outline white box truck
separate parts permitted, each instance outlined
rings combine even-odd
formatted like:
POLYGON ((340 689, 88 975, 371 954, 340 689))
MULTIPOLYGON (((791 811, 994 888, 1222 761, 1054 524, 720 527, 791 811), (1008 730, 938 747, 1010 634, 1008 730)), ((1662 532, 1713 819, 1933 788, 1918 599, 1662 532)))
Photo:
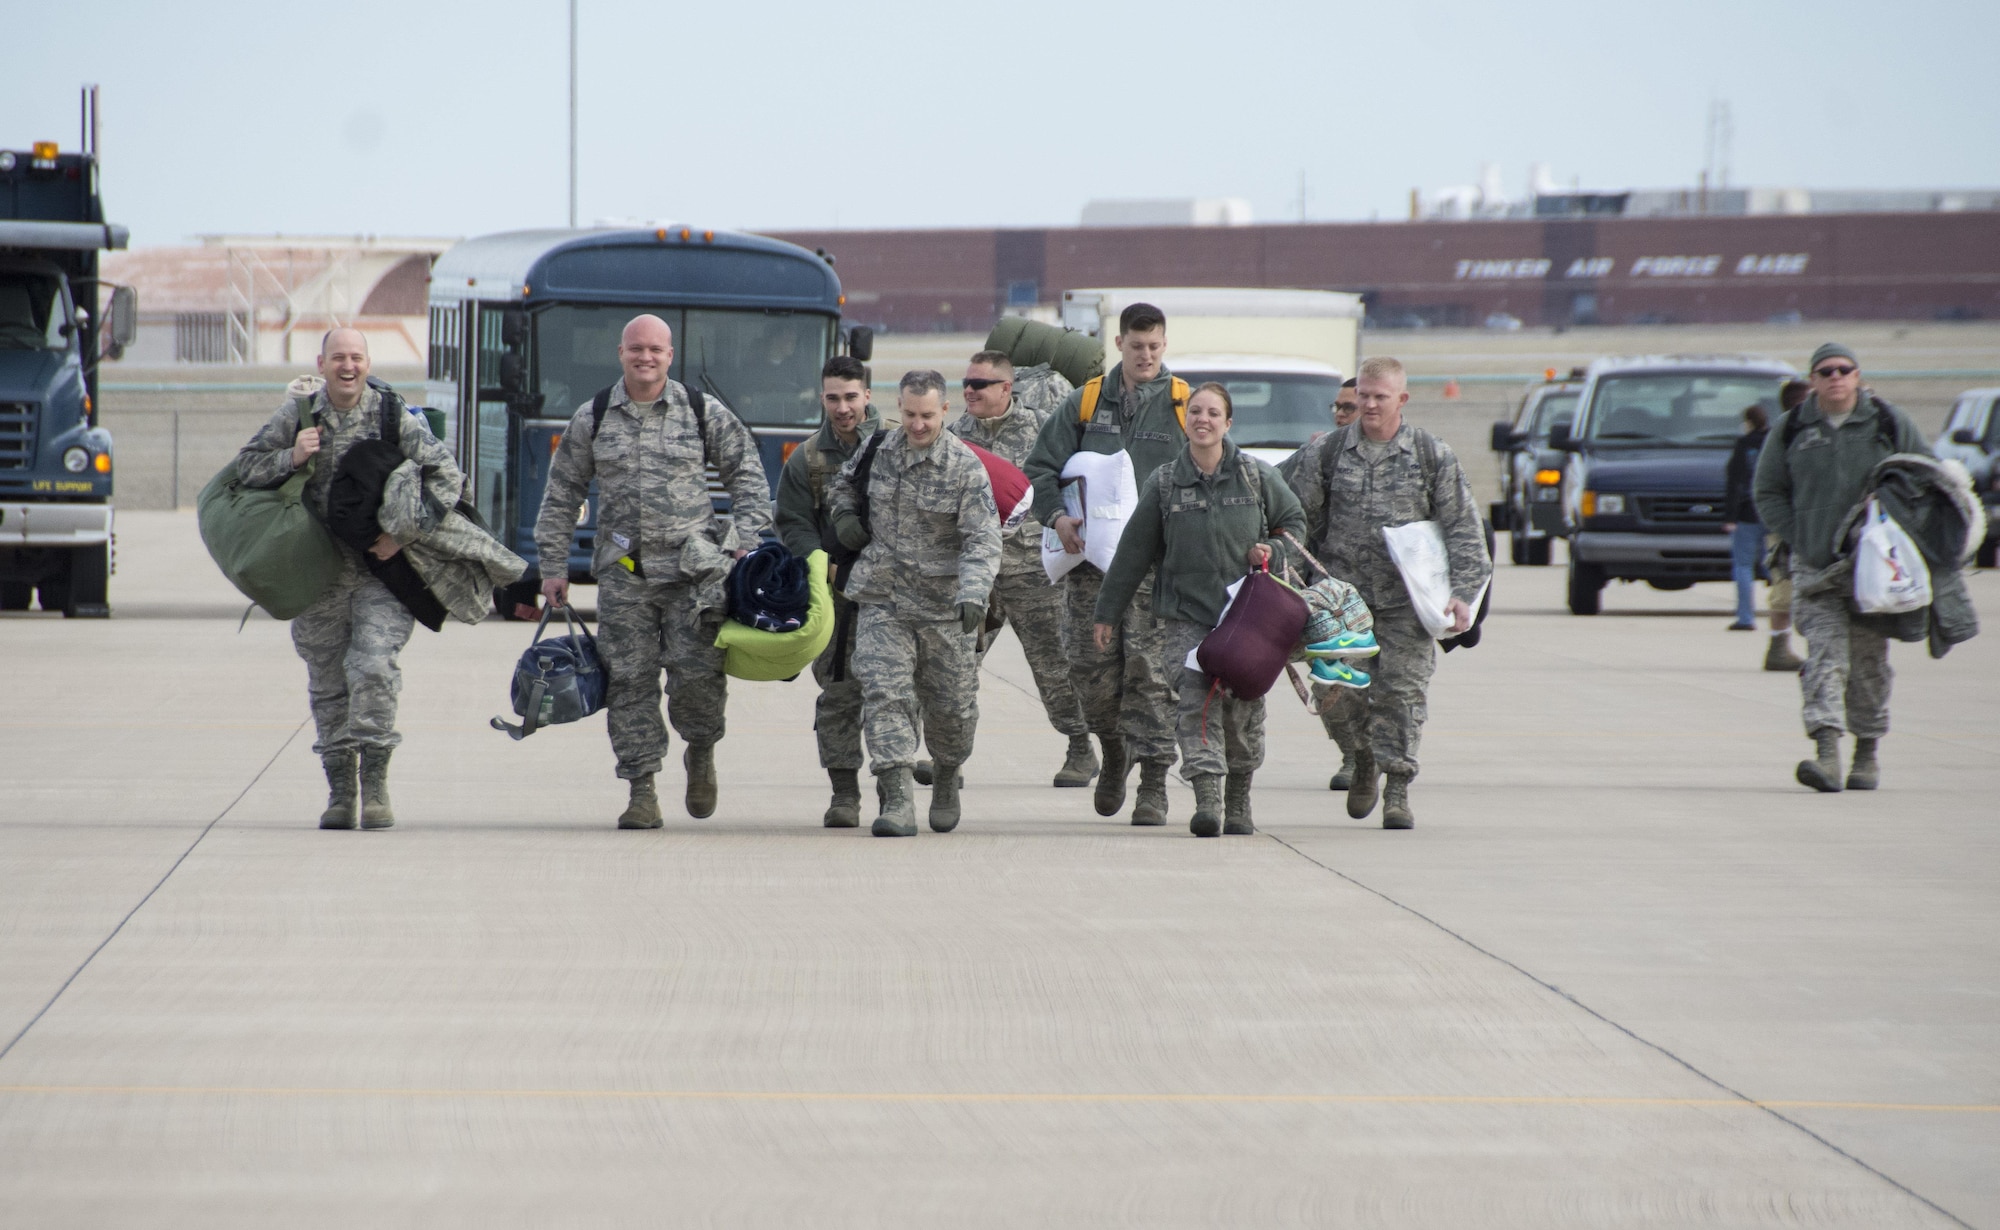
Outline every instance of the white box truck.
POLYGON ((1114 344, 1120 313, 1133 302, 1149 302, 1168 316, 1167 368, 1193 384, 1215 381, 1229 389, 1235 412, 1231 435, 1241 447, 1274 464, 1331 424, 1331 406, 1341 382, 1356 371, 1363 309, 1359 294, 1327 291, 1242 288, 1163 287, 1078 289, 1063 293, 1061 323, 1103 339, 1107 369, 1118 360, 1114 344))

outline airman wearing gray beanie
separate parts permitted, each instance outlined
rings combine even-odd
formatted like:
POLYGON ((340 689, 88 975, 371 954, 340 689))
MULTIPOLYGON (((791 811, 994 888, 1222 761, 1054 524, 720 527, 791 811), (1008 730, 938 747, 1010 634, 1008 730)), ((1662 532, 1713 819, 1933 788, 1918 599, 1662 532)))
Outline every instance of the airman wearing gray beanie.
POLYGON ((1814 370, 1824 361, 1831 358, 1843 358, 1859 367, 1859 360, 1853 351, 1845 345, 1835 342, 1827 342, 1818 347, 1813 353, 1808 365, 1808 371, 1814 370))

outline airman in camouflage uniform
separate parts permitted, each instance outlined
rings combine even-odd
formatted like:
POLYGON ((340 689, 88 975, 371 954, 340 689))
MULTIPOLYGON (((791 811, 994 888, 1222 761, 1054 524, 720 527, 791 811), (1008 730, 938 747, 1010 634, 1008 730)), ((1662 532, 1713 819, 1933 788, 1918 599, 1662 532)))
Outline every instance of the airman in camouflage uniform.
MULTIPOLYGON (((367 569, 360 555, 335 539, 345 565, 336 584, 291 622, 294 647, 307 666, 309 696, 317 733, 316 743, 331 793, 319 826, 326 829, 387 828, 395 822, 386 784, 390 756, 402 739, 394 727, 401 678, 397 655, 413 632, 414 616, 367 569)), ((318 360, 324 388, 294 383, 294 395, 240 451, 236 463, 239 480, 249 487, 276 488, 310 459, 313 469, 304 486, 308 503, 323 522, 329 492, 341 458, 357 441, 383 438, 383 393, 368 383, 370 364, 364 336, 348 328, 327 333, 318 360)), ((429 434, 422 420, 393 406, 402 455, 426 469, 425 490, 446 509, 456 504, 464 481, 447 448, 429 434)), ((385 533, 369 551, 380 559, 390 559, 403 545, 385 533)))
MULTIPOLYGON (((1014 625, 1050 724, 1070 741, 1066 760, 1052 782, 1057 787, 1087 786, 1098 770, 1079 702, 1071 683, 1063 642, 1063 591, 1050 583, 1041 560, 1042 524, 1030 515, 1003 532, 1002 561, 980 642, 981 659, 1008 621, 1014 625)), ((950 422, 949 431, 1019 466, 1026 460, 1050 411, 1030 406, 1013 386, 1014 366, 1003 351, 982 351, 971 358, 964 380, 967 413, 950 422)), ((1056 386, 1038 374, 1038 396, 1044 396, 1056 386)), ((1068 393, 1068 381, 1050 369, 1047 373, 1068 393)))
MULTIPOLYGON (((1162 625, 1154 616, 1151 574, 1140 585, 1107 649, 1097 650, 1091 626, 1105 574, 1085 562, 1064 577, 1065 616, 1063 637, 1088 730, 1098 736, 1103 763, 1093 801, 1099 815, 1115 815, 1123 808, 1131 760, 1139 761, 1143 772, 1131 820, 1136 825, 1160 825, 1166 822, 1166 776, 1176 757, 1173 706, 1162 665, 1162 625)), ((1116 344, 1122 360, 1096 384, 1097 402, 1088 424, 1079 414, 1087 385, 1070 394, 1044 424, 1023 469, 1035 487, 1033 514, 1075 553, 1081 553, 1080 521, 1064 514, 1060 477, 1071 456, 1083 450, 1103 454, 1129 453, 1136 476, 1145 477, 1177 457, 1185 438, 1174 403, 1172 375, 1163 364, 1167 333, 1163 312, 1151 305, 1136 302, 1122 311, 1116 344)))
POLYGON ((1469 481, 1447 445, 1401 418, 1408 397, 1403 369, 1395 360, 1377 357, 1363 362, 1358 383, 1361 420, 1328 436, 1321 446, 1316 472, 1300 472, 1298 487, 1317 557, 1337 575, 1355 585, 1373 613, 1380 654, 1372 661, 1365 705, 1340 705, 1336 719, 1360 748, 1347 800, 1348 815, 1359 820, 1372 812, 1379 795, 1384 800, 1384 828, 1409 828, 1414 824, 1407 786, 1418 771, 1418 747, 1427 712, 1426 687, 1435 668, 1436 643, 1415 613, 1399 570, 1389 555, 1382 529, 1427 520, 1440 523, 1450 564, 1454 627, 1461 632, 1472 625, 1471 604, 1492 575, 1481 518, 1469 481), (1378 778, 1386 771, 1387 787, 1378 791, 1378 778))
POLYGON ((569 549, 580 505, 593 478, 598 484, 597 525, 592 568, 600 587, 598 644, 607 675, 608 728, 620 778, 630 781, 630 803, 617 822, 621 828, 658 828, 662 822, 654 782, 669 741, 656 690, 665 669, 669 719, 685 742, 686 808, 696 819, 712 815, 718 797, 712 748, 725 734, 726 680, 715 639, 725 607, 724 583, 732 563, 771 523, 769 492, 753 435, 718 399, 708 396, 698 416, 683 385, 665 378, 673 355, 671 329, 659 318, 643 314, 626 326, 618 352, 624 376, 611 387, 601 425, 593 427, 594 407, 586 401, 575 413, 553 458, 535 532, 545 597, 554 604, 567 603, 569 549), (732 500, 733 532, 714 513, 705 472, 712 463, 732 500))
POLYGON ((872 829, 876 836, 914 835, 913 767, 917 759, 919 721, 936 767, 928 821, 935 832, 949 832, 959 821, 958 771, 972 750, 976 726, 978 678, 974 637, 985 615, 1001 556, 999 521, 985 467, 968 447, 944 429, 944 378, 933 370, 906 373, 898 392, 902 425, 875 442, 866 485, 867 519, 861 517, 857 470, 868 449, 859 452, 834 481, 829 498, 837 534, 847 547, 861 551, 845 592, 861 608, 853 665, 863 687, 865 734, 883 808, 872 829))
MULTIPOLYGON (((845 556, 831 521, 828 492, 832 481, 864 441, 880 428, 880 419, 871 403, 867 368, 850 356, 834 356, 822 367, 821 399, 827 422, 794 450, 782 469, 775 501, 777 534, 788 550, 800 558, 822 548, 837 562, 845 556)), ((846 566, 836 562, 835 582, 836 631, 828 646, 814 662, 812 670, 820 691, 814 711, 819 761, 832 784, 832 800, 822 820, 826 827, 858 827, 860 801, 858 773, 863 764, 861 683, 854 675, 851 662, 858 611, 837 586, 845 579, 846 566)))
MULTIPOLYGON (((1347 734, 1347 724, 1342 720, 1340 711, 1347 706, 1359 706, 1365 711, 1366 700, 1355 689, 1316 682, 1311 685, 1323 729, 1341 751, 1341 763, 1328 784, 1332 791, 1347 791, 1352 784, 1357 742, 1347 734)), ((1318 471, 1320 449, 1332 433, 1318 433, 1277 466, 1279 474, 1297 492, 1300 473, 1311 475, 1318 471)), ((1332 407, 1333 425, 1336 430, 1352 423, 1359 417, 1355 378, 1349 377, 1340 386, 1332 407)))

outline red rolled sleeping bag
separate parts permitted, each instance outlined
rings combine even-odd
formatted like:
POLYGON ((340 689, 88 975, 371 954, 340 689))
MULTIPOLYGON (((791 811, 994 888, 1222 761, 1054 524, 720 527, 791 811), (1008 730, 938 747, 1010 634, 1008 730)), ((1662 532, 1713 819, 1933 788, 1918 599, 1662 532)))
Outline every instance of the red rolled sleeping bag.
POLYGON ((1252 572, 1241 585, 1218 625, 1202 640, 1196 652, 1197 664, 1239 700, 1264 697, 1283 671, 1305 627, 1310 612, 1303 597, 1263 570, 1252 572))
POLYGON ((1004 458, 966 440, 968 446, 985 466, 1003 529, 1018 524, 1032 507, 1032 485, 1022 470, 1004 458))

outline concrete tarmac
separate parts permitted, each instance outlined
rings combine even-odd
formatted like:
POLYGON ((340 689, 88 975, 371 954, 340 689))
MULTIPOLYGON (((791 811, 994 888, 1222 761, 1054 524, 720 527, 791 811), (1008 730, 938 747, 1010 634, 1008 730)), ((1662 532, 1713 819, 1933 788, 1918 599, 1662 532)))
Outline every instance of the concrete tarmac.
MULTIPOLYGON (((417 634, 406 654, 394 831, 326 833, 300 664, 280 623, 243 613, 181 513, 122 513, 112 621, 0 616, 10 694, 0 753, 0 1218, 4 1226, 1056 1226, 2000 1226, 2000 689, 2000 645, 1988 634, 1936 662, 1903 645, 1881 791, 1818 797, 1790 780, 1804 740, 1795 677, 1761 673, 1762 635, 1729 634, 1726 586, 1670 594, 1618 585, 1592 620, 1562 610, 1562 569, 1501 568, 1485 643, 1440 662, 1410 833, 1349 820, 1326 784, 1333 749, 1283 684, 1270 696, 1271 757, 1256 781, 1257 837, 1198 841, 1186 833, 1192 793, 1176 782, 1166 830, 1096 817, 1087 791, 1048 788, 1061 756, 1011 636, 987 659, 962 827, 898 842, 821 828, 809 682, 733 685, 720 811, 704 822, 680 812, 678 758, 662 780, 664 831, 615 832, 622 796, 600 718, 514 743, 488 728, 528 629, 496 622, 417 634)), ((1988 627, 2000 616, 2000 577, 1971 582, 1988 627)))

